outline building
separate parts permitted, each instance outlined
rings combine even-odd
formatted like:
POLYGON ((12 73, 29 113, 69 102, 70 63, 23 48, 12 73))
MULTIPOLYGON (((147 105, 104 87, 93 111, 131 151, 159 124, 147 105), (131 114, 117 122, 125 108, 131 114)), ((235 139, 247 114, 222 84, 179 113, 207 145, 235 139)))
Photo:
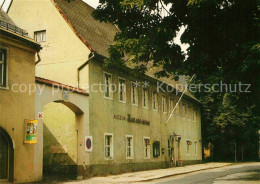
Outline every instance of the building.
POLYGON ((34 107, 35 101, 34 92, 29 93, 28 87, 35 85, 35 54, 40 51, 40 45, 30 38, 28 36, 26 31, 17 27, 13 21, 3 12, 0 9, 0 183, 8 181, 12 181, 20 183, 37 181, 41 176, 41 170, 36 169, 41 160, 33 155, 37 151, 35 148, 35 144, 26 144, 24 141, 24 120, 34 120, 34 107))
POLYGON ((43 48, 40 55, 41 61, 36 69, 37 83, 43 86, 47 86, 43 91, 43 95, 36 95, 36 112, 43 112, 44 118, 39 123, 43 122, 43 126, 39 128, 37 156, 43 155, 43 169, 45 174, 53 174, 76 175, 80 178, 91 175, 112 174, 125 172, 168 167, 178 165, 200 163, 202 159, 201 132, 201 123, 199 103, 189 92, 185 94, 170 121, 166 123, 168 118, 180 95, 175 95, 176 89, 171 88, 171 84, 179 84, 167 79, 155 79, 152 71, 143 76, 133 76, 130 68, 103 68, 103 59, 108 56, 108 46, 113 43, 114 34, 119 30, 111 24, 97 22, 91 15, 94 10, 81 0, 77 0, 69 2, 64 0, 43 0, 39 1, 19 0, 14 0, 8 12, 9 16, 28 30, 28 34, 39 42, 43 48), (159 80, 165 82, 162 89, 168 88, 174 90, 171 92, 156 91, 159 80))

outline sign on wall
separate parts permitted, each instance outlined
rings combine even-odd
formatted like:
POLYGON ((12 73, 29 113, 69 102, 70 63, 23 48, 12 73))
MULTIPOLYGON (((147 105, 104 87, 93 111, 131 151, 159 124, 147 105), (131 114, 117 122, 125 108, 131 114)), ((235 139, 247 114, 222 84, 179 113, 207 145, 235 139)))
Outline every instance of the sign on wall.
POLYGON ((85 151, 88 152, 92 152, 93 150, 93 140, 92 136, 85 136, 85 151))
POLYGON ((38 127, 38 120, 25 120, 25 130, 24 143, 27 144, 33 144, 37 143, 37 139, 38 127))

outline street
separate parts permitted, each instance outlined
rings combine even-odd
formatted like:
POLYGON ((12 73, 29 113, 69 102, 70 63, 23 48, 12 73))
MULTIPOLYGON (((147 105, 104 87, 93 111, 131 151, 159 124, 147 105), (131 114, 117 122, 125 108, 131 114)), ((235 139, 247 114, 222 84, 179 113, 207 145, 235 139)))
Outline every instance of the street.
POLYGON ((147 182, 143 182, 141 183, 163 184, 196 184, 194 183, 203 184, 259 184, 260 182, 260 163, 245 163, 243 164, 239 164, 213 169, 201 171, 198 171, 193 173, 175 176, 169 177, 162 179, 147 182))

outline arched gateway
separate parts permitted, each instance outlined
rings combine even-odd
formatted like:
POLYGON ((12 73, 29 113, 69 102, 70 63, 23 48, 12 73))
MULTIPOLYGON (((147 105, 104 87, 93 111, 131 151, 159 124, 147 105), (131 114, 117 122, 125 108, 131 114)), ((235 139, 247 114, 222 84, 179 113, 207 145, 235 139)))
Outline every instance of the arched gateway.
POLYGON ((10 136, 9 135, 4 129, 0 127, 0 182, 3 181, 12 181, 13 177, 13 160, 14 154, 13 143, 10 136))

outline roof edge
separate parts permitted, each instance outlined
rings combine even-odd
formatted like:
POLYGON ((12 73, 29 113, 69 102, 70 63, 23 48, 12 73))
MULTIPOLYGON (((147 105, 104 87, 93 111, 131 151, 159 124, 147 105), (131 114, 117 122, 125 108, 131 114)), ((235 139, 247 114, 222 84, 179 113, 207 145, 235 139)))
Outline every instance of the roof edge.
POLYGON ((64 19, 72 30, 81 41, 89 48, 91 52, 95 52, 95 51, 91 45, 83 38, 73 25, 65 14, 61 9, 57 3, 56 4, 55 0, 51 0, 51 1, 60 14, 64 19))
POLYGON ((57 82, 47 79, 39 77, 36 76, 35 78, 35 82, 40 84, 44 84, 52 87, 60 88, 76 93, 81 94, 87 96, 89 96, 89 94, 86 90, 79 88, 78 88, 68 85, 57 82))

